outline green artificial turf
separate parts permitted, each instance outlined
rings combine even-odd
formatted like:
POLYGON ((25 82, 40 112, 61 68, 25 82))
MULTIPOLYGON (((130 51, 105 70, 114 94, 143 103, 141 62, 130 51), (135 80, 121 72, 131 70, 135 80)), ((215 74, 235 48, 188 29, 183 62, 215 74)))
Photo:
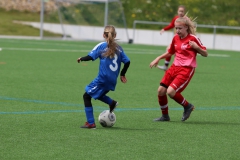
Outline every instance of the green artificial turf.
MULTIPOLYGON (((208 50, 209 54, 207 58, 198 56, 198 66, 190 84, 182 94, 190 102, 194 104, 196 108, 187 121, 181 122, 183 108, 169 97, 169 113, 171 118, 171 122, 153 122, 153 119, 161 115, 157 99, 157 89, 164 72, 156 68, 150 69, 149 64, 156 57, 164 52, 166 47, 129 44, 121 44, 131 60, 131 64, 126 76, 128 81, 125 85, 119 80, 115 91, 107 95, 118 101, 119 105, 115 111, 117 118, 116 124, 111 128, 104 128, 97 122, 98 114, 109 107, 98 100, 92 100, 97 129, 93 130, 78 128, 86 122, 82 96, 86 85, 97 76, 99 61, 77 63, 77 58, 86 55, 98 42, 68 41, 26 40, 0 39, 0 80, 0 115, 1 119, 0 126, 0 160, 24 159, 47 160, 57 159, 68 160, 79 159, 83 160, 120 159, 153 160, 162 159, 173 160, 177 159, 182 160, 225 159, 237 160, 240 156, 240 145, 239 141, 240 131, 240 110, 239 99, 240 87, 239 78, 240 56, 239 52, 230 51, 208 50)), ((158 64, 164 64, 163 60, 158 64)))
MULTIPOLYGON (((39 29, 13 22, 16 21, 40 22, 40 13, 21 12, 19 11, 5 11, 5 10, 0 8, 0 35, 5 35, 24 36, 40 36, 40 31, 39 29)), ((55 34, 50 32, 44 31, 43 33, 46 37, 50 36, 51 37, 61 37, 61 35, 59 34, 55 34)))

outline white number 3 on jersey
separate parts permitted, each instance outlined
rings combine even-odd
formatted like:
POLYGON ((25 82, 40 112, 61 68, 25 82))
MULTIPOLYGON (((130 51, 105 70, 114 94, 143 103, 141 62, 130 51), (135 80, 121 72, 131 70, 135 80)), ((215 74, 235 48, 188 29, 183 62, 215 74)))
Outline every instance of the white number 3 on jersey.
POLYGON ((117 54, 115 54, 114 58, 112 62, 113 62, 114 66, 111 64, 110 63, 109 67, 112 71, 116 71, 118 68, 117 60, 118 58, 117 54))

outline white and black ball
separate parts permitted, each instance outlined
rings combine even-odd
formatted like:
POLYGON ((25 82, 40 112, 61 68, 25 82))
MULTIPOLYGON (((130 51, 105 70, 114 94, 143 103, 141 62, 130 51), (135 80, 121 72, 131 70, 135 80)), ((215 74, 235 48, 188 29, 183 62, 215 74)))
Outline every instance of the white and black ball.
POLYGON ((98 120, 101 125, 101 126, 106 127, 111 127, 115 124, 116 120, 116 115, 112 112, 111 114, 109 110, 105 110, 99 114, 98 120))

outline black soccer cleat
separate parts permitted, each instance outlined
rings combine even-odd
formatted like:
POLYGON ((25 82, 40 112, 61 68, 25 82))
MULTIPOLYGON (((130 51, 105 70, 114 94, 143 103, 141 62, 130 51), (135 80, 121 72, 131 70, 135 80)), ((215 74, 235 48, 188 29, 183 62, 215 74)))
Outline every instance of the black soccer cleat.
POLYGON ((165 114, 164 116, 164 114, 160 117, 153 120, 155 121, 159 121, 163 122, 166 121, 170 121, 170 118, 168 114, 165 114))
POLYGON ((113 100, 111 104, 110 106, 109 104, 110 112, 110 113, 114 111, 114 110, 118 104, 118 102, 113 100))
POLYGON ((187 120, 190 116, 191 112, 193 111, 195 107, 191 104, 189 103, 188 107, 184 107, 184 110, 182 120, 183 121, 187 120))

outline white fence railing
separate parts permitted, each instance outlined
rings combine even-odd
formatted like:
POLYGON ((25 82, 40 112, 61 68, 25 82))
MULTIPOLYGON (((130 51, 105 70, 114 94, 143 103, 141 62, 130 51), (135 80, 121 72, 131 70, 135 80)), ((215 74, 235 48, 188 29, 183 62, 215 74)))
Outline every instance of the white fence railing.
MULTIPOLYGON (((174 33, 173 31, 168 31, 164 32, 161 36, 159 30, 149 30, 139 29, 133 28, 135 29, 128 29, 127 31, 129 35, 133 35, 133 37, 130 36, 130 40, 134 40, 134 44, 141 44, 152 45, 167 46, 171 43, 174 33)), ((240 39, 240 35, 213 34, 197 33, 197 35, 201 40, 204 46, 205 46, 209 49, 228 50, 240 51, 240 44, 239 46, 240 39)), ((72 39, 81 40, 87 40, 102 41, 103 39, 102 35, 103 27, 91 26, 84 26, 64 24, 65 33, 72 39)), ((47 31, 64 35, 61 24, 44 23, 43 29, 47 31)), ((119 42, 128 42, 129 38, 126 33, 126 29, 122 28, 117 28, 117 38, 119 42)), ((38 22, 17 22, 19 23, 32 26, 32 27, 40 29, 42 24, 38 22)), ((160 22, 155 22, 158 23, 160 22)), ((162 23, 165 24, 167 23, 162 23)))
MULTIPOLYGON (((213 35, 212 44, 212 48, 215 49, 216 39, 217 34, 216 33, 217 29, 225 29, 240 30, 240 27, 226 26, 209 25, 198 24, 197 23, 197 27, 200 28, 209 28, 213 29, 213 35)), ((133 34, 131 42, 134 42, 135 36, 136 25, 139 24, 143 24, 158 25, 167 25, 170 23, 168 22, 159 22, 147 21, 143 21, 135 20, 133 23, 133 34)))

